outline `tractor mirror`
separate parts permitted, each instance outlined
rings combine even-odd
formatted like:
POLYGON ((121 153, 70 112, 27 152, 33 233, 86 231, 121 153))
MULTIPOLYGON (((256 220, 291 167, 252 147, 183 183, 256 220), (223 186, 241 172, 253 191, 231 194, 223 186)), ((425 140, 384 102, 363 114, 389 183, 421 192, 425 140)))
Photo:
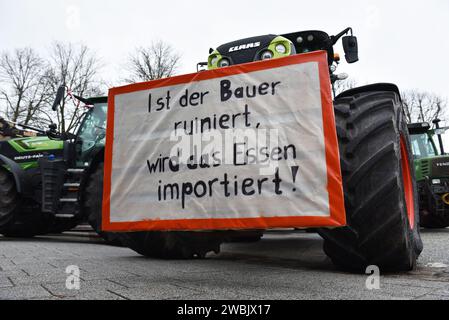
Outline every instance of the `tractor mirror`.
POLYGON ((203 71, 207 70, 204 68, 208 66, 208 62, 201 62, 197 64, 197 72, 203 71))
POLYGON ((358 52, 358 44, 357 37, 353 36, 346 36, 342 38, 343 46, 345 52, 345 56, 346 60, 349 64, 359 61, 358 52))
POLYGON ((58 110, 57 109, 64 97, 65 91, 65 86, 60 86, 57 91, 56 97, 52 107, 53 112, 54 111, 58 110))

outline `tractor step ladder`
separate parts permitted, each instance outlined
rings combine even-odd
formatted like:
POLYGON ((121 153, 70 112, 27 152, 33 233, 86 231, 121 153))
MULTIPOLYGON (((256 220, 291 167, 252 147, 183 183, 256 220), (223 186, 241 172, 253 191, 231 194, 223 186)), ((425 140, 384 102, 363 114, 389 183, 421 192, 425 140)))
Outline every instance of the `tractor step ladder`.
POLYGON ((71 168, 66 171, 69 173, 78 174, 82 174, 86 171, 84 169, 72 168, 71 168))
POLYGON ((77 203, 78 201, 78 199, 76 198, 61 198, 60 201, 62 203, 77 203))
POLYGON ((80 187, 80 183, 66 183, 62 186, 64 186, 64 188, 78 188, 80 187))
POLYGON ((82 168, 68 168, 66 171, 66 175, 61 194, 61 198, 59 200, 59 209, 60 214, 56 215, 57 217, 66 218, 73 218, 80 210, 79 195, 81 184, 85 174, 86 170, 82 168))
POLYGON ((85 170, 81 168, 68 168, 67 170, 68 176, 66 177, 66 181, 63 185, 63 195, 59 201, 61 203, 78 205, 79 193, 78 195, 81 184, 81 181, 85 172, 85 170))
POLYGON ((76 216, 73 214, 56 214, 55 216, 56 218, 69 219, 73 218, 76 216))

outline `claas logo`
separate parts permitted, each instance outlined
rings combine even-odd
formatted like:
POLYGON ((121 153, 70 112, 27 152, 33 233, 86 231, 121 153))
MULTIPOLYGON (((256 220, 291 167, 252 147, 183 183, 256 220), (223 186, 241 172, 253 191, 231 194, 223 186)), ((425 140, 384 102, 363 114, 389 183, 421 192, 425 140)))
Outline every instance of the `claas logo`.
POLYGON ((229 52, 233 52, 247 49, 251 48, 255 48, 260 47, 261 43, 259 42, 255 42, 257 43, 251 43, 238 46, 231 47, 229 50, 229 52))

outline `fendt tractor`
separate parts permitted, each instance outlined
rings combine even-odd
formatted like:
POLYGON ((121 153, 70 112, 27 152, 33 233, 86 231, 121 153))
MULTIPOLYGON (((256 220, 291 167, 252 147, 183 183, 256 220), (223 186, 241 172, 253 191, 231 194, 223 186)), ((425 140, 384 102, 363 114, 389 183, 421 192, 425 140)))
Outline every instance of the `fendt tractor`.
MULTIPOLYGON (((409 135, 398 87, 394 84, 380 83, 352 89, 339 94, 334 100, 334 108, 339 144, 347 220, 347 227, 332 229, 319 229, 319 233, 324 239, 324 251, 339 268, 360 272, 370 265, 376 265, 383 270, 409 270, 413 268, 423 247, 419 231, 419 214, 418 203, 409 135)), ((321 50, 326 51, 328 55, 329 73, 332 85, 346 76, 335 74, 340 58, 334 51, 334 47, 341 38, 347 62, 353 63, 358 61, 358 43, 350 27, 334 37, 322 31, 307 31, 278 35, 266 35, 239 40, 222 45, 215 50, 211 48, 208 63, 200 63, 199 66, 207 66, 209 70, 240 64, 278 58, 321 50)), ((218 252, 222 241, 232 236, 232 231, 216 231, 212 232, 142 232, 122 234, 125 244, 142 255, 163 258, 202 258, 210 251, 218 252)), ((241 231, 234 234, 241 237, 241 231)))
POLYGON ((418 187, 421 222, 421 226, 427 228, 444 228, 449 227, 449 155, 446 154, 443 142, 443 135, 449 128, 440 128, 439 125, 440 120, 433 121, 435 128, 431 129, 430 123, 417 123, 409 125, 415 166, 416 176, 418 187))
MULTIPOLYGON (((93 181, 95 177, 103 171, 101 166, 104 148, 107 101, 106 97, 86 99, 76 96, 72 96, 79 101, 76 106, 87 109, 79 121, 76 134, 66 133, 58 133, 55 125, 51 125, 49 130, 45 132, 35 128, 29 127, 42 135, 38 137, 11 139, 7 141, 0 142, 0 161, 2 165, 0 169, 0 234, 9 237, 31 237, 51 233, 58 233, 72 229, 80 223, 87 220, 96 231, 107 240, 114 242, 113 234, 100 232, 100 225, 101 221, 99 217, 100 212, 92 210, 92 203, 99 200, 98 187, 93 181), (81 101, 86 106, 80 106, 81 101)), ((65 93, 65 86, 60 86, 53 108, 55 112, 65 93)))

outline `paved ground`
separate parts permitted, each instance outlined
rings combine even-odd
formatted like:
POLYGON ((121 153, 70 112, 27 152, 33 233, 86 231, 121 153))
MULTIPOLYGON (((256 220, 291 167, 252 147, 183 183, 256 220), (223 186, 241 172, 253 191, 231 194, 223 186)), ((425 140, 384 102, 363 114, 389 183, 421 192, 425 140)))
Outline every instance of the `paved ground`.
POLYGON ((205 260, 183 261, 164 261, 143 258, 128 249, 107 246, 95 239, 70 235, 37 238, 29 241, 22 241, 0 238, 0 300, 5 299, 445 299, 449 300, 449 230, 437 231, 424 231, 425 250, 420 260, 418 270, 410 273, 383 275, 381 279, 381 290, 366 290, 366 276, 337 272, 321 250, 322 241, 318 235, 299 232, 285 234, 271 233, 257 244, 225 244, 220 255, 205 260), (81 290, 66 290, 66 268, 69 264, 80 266, 81 290))

